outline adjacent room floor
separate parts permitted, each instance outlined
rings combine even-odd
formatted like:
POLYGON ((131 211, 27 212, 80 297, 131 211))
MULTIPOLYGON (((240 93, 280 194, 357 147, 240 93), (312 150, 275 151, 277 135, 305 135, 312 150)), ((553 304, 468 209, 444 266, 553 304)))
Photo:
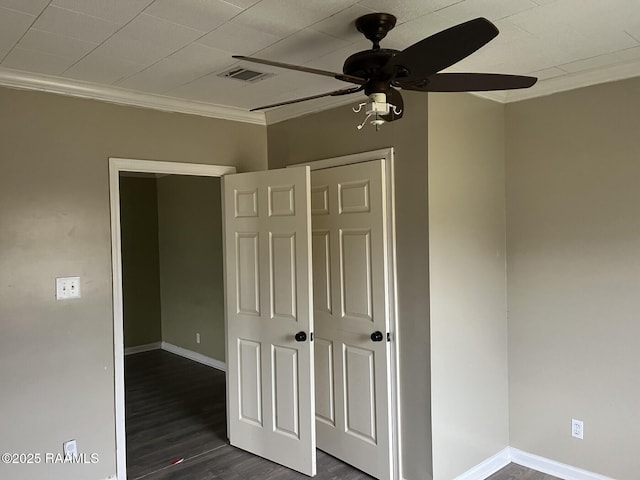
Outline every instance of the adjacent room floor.
MULTIPOLYGON (((128 480, 176 480, 180 479, 209 480, 292 480, 310 478, 291 470, 230 446, 226 438, 225 377, 223 372, 161 350, 129 355, 125 359, 126 399, 127 465, 128 480)), ((316 480, 372 480, 370 476, 318 450, 316 480)), ((553 477, 512 464, 492 476, 487 480, 558 480, 553 477)))

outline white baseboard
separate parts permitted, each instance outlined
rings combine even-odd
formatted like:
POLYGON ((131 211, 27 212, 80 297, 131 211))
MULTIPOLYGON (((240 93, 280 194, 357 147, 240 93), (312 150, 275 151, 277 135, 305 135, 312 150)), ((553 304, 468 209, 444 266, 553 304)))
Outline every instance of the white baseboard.
POLYGON ((507 465, 511 462, 510 449, 511 448, 507 447, 475 466, 461 475, 455 478, 455 480, 484 480, 491 475, 507 465))
POLYGON ((615 480, 610 477, 605 476, 585 470, 532 454, 510 447, 510 454, 512 462, 550 475, 558 477, 564 480, 615 480))
POLYGON ((125 356, 133 354, 140 353, 153 350, 161 349, 161 341, 152 343, 125 348, 124 351, 125 356))
POLYGON ((196 352, 163 341, 148 344, 125 348, 124 352, 125 356, 154 350, 161 349, 180 356, 217 369, 226 372, 226 364, 223 362, 196 352))
POLYGON ((166 351, 217 369, 226 372, 226 364, 223 362, 213 358, 204 355, 163 341, 160 348, 166 351))
POLYGON ((484 480, 491 475, 512 462, 564 480, 614 480, 614 479, 595 473, 522 451, 512 447, 507 447, 493 456, 487 459, 454 479, 456 480, 484 480))

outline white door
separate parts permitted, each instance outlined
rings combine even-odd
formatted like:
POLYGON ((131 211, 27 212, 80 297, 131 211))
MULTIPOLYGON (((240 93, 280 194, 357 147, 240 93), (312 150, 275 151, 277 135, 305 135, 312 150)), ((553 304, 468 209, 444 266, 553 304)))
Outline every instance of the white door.
POLYGON ((308 166, 278 170, 223 176, 225 223, 225 237, 227 360, 228 433, 231 444, 311 476, 316 474, 316 444, 313 371, 313 327, 311 282, 310 175, 308 166))
POLYGON ((390 396, 389 300, 388 293, 385 177, 383 160, 312 171, 312 239, 315 334, 316 423, 318 447, 381 480, 392 479, 390 396))

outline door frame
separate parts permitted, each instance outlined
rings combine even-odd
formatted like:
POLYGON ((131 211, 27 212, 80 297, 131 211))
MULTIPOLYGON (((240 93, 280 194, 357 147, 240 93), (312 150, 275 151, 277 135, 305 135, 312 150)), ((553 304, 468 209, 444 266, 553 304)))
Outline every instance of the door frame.
POLYGON ((113 291, 114 387, 116 458, 116 480, 126 480, 126 447, 125 402, 124 353, 122 270, 120 202, 120 185, 119 176, 121 172, 219 177, 229 174, 236 173, 236 167, 230 166, 215 165, 132 159, 109 157, 109 184, 111 228, 112 283, 113 291))
POLYGON ((385 160, 385 175, 387 222, 387 240, 389 247, 387 257, 388 266, 387 273, 387 279, 389 303, 389 323, 392 341, 390 343, 390 374, 391 402, 390 406, 391 418, 391 433, 393 475, 398 480, 403 479, 402 472, 402 443, 401 428, 399 350, 397 291, 396 241, 395 206, 394 147, 388 147, 382 149, 313 161, 287 165, 286 167, 309 166, 311 171, 383 159, 385 160))

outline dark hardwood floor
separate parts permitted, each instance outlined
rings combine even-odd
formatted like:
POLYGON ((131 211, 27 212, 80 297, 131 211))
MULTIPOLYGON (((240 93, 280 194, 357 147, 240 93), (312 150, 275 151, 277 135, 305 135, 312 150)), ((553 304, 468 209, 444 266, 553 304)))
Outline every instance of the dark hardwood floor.
POLYGON ((561 480, 556 477, 532 470, 517 464, 512 463, 510 464, 486 479, 487 480, 561 480))
MULTIPOLYGON (((225 378, 222 372, 161 350, 126 356, 125 361, 127 456, 128 479, 163 480, 191 479, 198 480, 283 480, 308 479, 308 477, 229 445, 226 435, 225 378), (184 459, 180 464, 171 465, 177 459, 184 459)), ((369 476, 318 450, 317 463, 317 480, 373 480, 369 476)))
MULTIPOLYGON (((226 436, 225 374, 217 370, 161 350, 126 356, 125 361, 127 456, 128 480, 293 480, 310 478, 303 475, 229 445, 226 436), (171 463, 182 458, 182 463, 171 463)), ((318 450, 316 480, 373 480, 370 476, 318 450)), ((512 464, 486 480, 558 480, 553 477, 512 464)))

